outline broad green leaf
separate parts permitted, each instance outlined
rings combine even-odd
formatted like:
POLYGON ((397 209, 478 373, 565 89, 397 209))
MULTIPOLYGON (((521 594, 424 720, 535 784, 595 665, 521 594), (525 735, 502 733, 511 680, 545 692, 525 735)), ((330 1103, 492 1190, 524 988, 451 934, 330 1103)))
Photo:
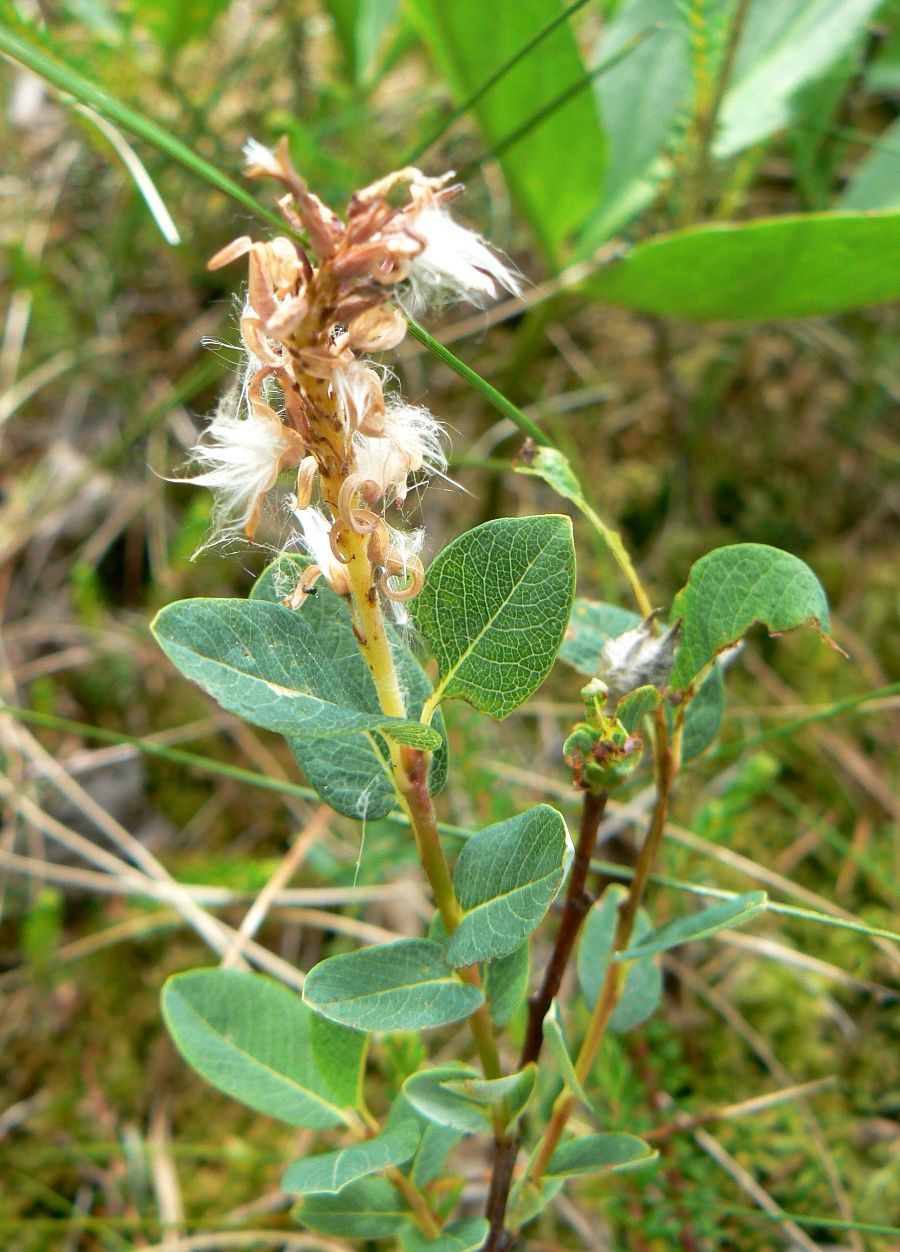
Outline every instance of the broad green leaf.
POLYGON ((682 759, 685 763, 701 754, 714 740, 718 734, 724 714, 725 702, 725 689, 722 668, 719 664, 714 664, 702 681, 689 703, 685 714, 682 738, 682 759))
MULTIPOLYGON (((313 1014, 296 994, 264 976, 244 971, 205 968, 173 976, 166 982, 162 995, 163 1017, 175 1044, 186 1061, 212 1085, 257 1110, 291 1125, 322 1129, 345 1122, 346 1092, 334 1093, 317 1064, 312 1036, 313 1014)), ((342 1050, 349 1060, 355 1048, 357 1059, 365 1043, 363 1036, 346 1031, 342 1050)))
POLYGON ((730 157, 789 125, 792 99, 803 85, 823 75, 862 31, 882 0, 777 0, 753 0, 739 43, 731 83, 722 104, 714 150, 716 157, 730 157))
POLYGON ((556 1061, 565 1086, 579 1099, 587 1109, 594 1110, 577 1075, 568 1047, 559 1009, 558 1002, 555 998, 543 1022, 543 1037, 551 1054, 556 1061))
POLYGON ((331 14, 351 80, 357 84, 362 84, 371 74, 376 65, 383 40, 389 28, 396 19, 399 0, 327 0, 327 7, 331 14))
MULTIPOLYGON (((288 740, 299 765, 323 799, 339 812, 356 819, 379 820, 395 807, 397 800, 390 772, 389 749, 382 737, 367 731, 345 736, 337 754, 331 741, 308 738, 288 740)), ((348 603, 321 581, 314 597, 308 597, 300 612, 315 634, 323 651, 337 662, 346 683, 352 686, 354 706, 376 715, 380 713, 378 697, 368 669, 353 636, 348 603)), ((291 592, 309 559, 294 554, 283 555, 264 570, 250 591, 250 599, 279 603, 291 592)), ((392 650, 411 716, 417 718, 433 687, 418 661, 395 632, 389 628, 392 650)), ((429 789, 433 795, 441 790, 447 777, 447 745, 443 715, 439 710, 431 723, 443 741, 434 754, 429 769, 429 789)))
POLYGON ((425 1186, 444 1170, 448 1154, 465 1133, 453 1127, 437 1124, 420 1116, 401 1091, 392 1105, 387 1123, 388 1131, 398 1126, 412 1124, 418 1131, 419 1141, 412 1159, 403 1170, 417 1186, 425 1186))
POLYGON ((527 992, 530 970, 530 946, 527 940, 506 957, 495 959, 487 964, 484 981, 489 1010, 496 1025, 503 1026, 509 1022, 523 1001, 527 992))
POLYGON ((184 675, 197 683, 226 709, 257 725, 293 737, 336 739, 364 731, 379 732, 412 747, 427 749, 441 746, 440 734, 418 723, 364 711, 356 702, 358 695, 353 668, 326 654, 316 634, 303 615, 281 605, 262 601, 218 599, 197 599, 172 603, 159 613, 151 627, 163 651, 184 675))
POLYGON ((543 1177, 538 1184, 524 1176, 515 1183, 510 1193, 509 1210, 509 1222, 515 1228, 526 1225, 542 1212, 563 1187, 565 1179, 559 1178, 550 1179, 543 1177))
POLYGON ((436 1240, 430 1240, 417 1228, 411 1227, 400 1235, 403 1252, 476 1252, 483 1247, 489 1231, 489 1225, 486 1219, 479 1217, 471 1217, 449 1223, 436 1240))
POLYGON ((844 210, 869 210, 900 209, 900 117, 875 139, 869 153, 856 169, 839 202, 839 207, 844 210))
POLYGON ((629 1169, 654 1159, 657 1155, 648 1144, 634 1135, 622 1133, 597 1133, 583 1136, 560 1145, 551 1157, 545 1174, 548 1179, 629 1169))
POLYGON ((687 583, 673 602, 672 618, 683 618, 680 642, 670 679, 671 688, 687 687, 717 655, 740 639, 755 621, 764 624, 772 635, 810 624, 825 636, 830 626, 827 601, 820 583, 806 564, 789 553, 761 544, 738 544, 711 551, 692 566, 687 583))
POLYGON ((616 955, 616 960, 634 960, 676 947, 684 943, 708 937, 723 929, 742 925, 764 911, 766 907, 767 897, 764 891, 746 893, 669 922, 648 932, 641 938, 633 942, 627 950, 616 955))
POLYGON ((634 732, 646 716, 659 706, 661 699, 660 693, 655 687, 647 685, 635 689, 620 699, 617 703, 615 709, 616 716, 628 732, 634 732))
POLYGON ((483 1001, 483 991, 460 980, 447 963, 440 945, 429 940, 407 939, 335 956, 322 961, 309 972, 304 987, 304 1000, 316 1011, 336 1022, 366 1031, 415 1030, 452 1023, 470 1015, 483 1001))
POLYGON ((465 915, 447 942, 447 962, 458 967, 511 954, 536 929, 560 888, 571 852, 571 844, 562 814, 548 805, 539 805, 525 813, 483 829, 466 841, 457 859, 453 877, 456 894, 465 915))
POLYGON ((421 1130, 410 1121, 387 1130, 375 1137, 348 1147, 299 1160, 290 1165, 282 1178, 281 1187, 283 1191, 305 1195, 314 1194, 337 1194, 350 1184, 392 1166, 404 1164, 413 1157, 421 1137, 421 1130))
POLYGON ((172 54, 179 51, 189 43, 207 37, 217 18, 229 8, 229 0, 141 0, 130 0, 136 19, 144 24, 165 52, 172 54))
POLYGON ((368 1040, 357 1031, 351 1030, 314 1013, 311 1022, 311 1043, 317 1068, 330 1089, 341 1103, 357 1108, 362 1108, 362 1086, 365 1068, 368 1040))
POLYGON ((529 698, 549 672, 566 628, 574 591, 575 563, 571 521, 564 516, 550 515, 490 521, 466 532, 449 544, 429 567, 423 591, 412 604, 416 622, 433 649, 439 668, 438 696, 464 698, 480 710, 500 720, 529 698))
MULTIPOLYGON (((582 932, 577 957, 577 966, 579 981, 585 999, 591 1008, 596 1003, 611 957, 618 910, 628 891, 617 883, 607 888, 599 902, 591 909, 582 932)), ((650 956, 633 961, 626 972, 617 1003, 609 1019, 609 1030, 622 1035, 646 1021, 658 1007, 662 992, 662 973, 650 956)), ((634 926, 633 944, 651 931, 651 924, 645 910, 639 910, 634 926)))
MULTIPOLYGON (((526 217, 549 256, 554 259, 567 235, 583 223, 596 202, 604 171, 604 136, 589 87, 584 87, 510 146, 500 149, 499 162, 521 213, 526 217), (560 152, 566 152, 565 169, 559 167, 560 152)), ((408 7, 460 102, 471 96, 564 10, 560 0, 455 0, 408 0, 408 7)), ((585 77, 586 73, 571 26, 561 23, 474 102, 472 109, 489 148, 501 144, 585 77)))
POLYGON ((663 152, 681 124, 681 109, 689 97, 691 87, 688 30, 684 15, 671 0, 624 0, 610 21, 603 24, 594 62, 602 64, 631 41, 640 41, 612 68, 595 79, 594 90, 608 141, 608 163, 602 190, 579 244, 579 253, 589 252, 607 239, 654 198, 658 185, 668 169, 663 152))
POLYGON ((518 1072, 496 1079, 486 1079, 479 1077, 456 1078, 442 1081, 441 1085, 444 1089, 465 1099, 487 1108, 504 1107, 507 1115, 506 1127, 514 1126, 524 1112, 534 1093, 538 1067, 532 1062, 518 1072))
POLYGON ((402 1227, 408 1215, 404 1202, 394 1188, 385 1179, 367 1178, 346 1186, 339 1195, 317 1195, 307 1197, 294 1211, 294 1215, 302 1224, 320 1232, 359 1239, 383 1238, 393 1235, 402 1227))
POLYGON ((447 1087, 445 1082, 463 1079, 476 1079, 480 1076, 476 1070, 460 1065, 445 1065, 419 1071, 407 1078, 403 1086, 403 1094, 412 1107, 423 1117, 438 1126, 452 1129, 462 1133, 481 1133, 490 1127, 490 1117, 488 1108, 483 1101, 473 1099, 447 1087))
POLYGON ((700 226, 656 237, 636 246, 625 258, 602 269, 587 281, 585 291, 598 300, 658 315, 700 320, 746 320, 809 317, 882 303, 900 298, 900 253, 896 242, 900 231, 900 213, 818 213, 700 226))

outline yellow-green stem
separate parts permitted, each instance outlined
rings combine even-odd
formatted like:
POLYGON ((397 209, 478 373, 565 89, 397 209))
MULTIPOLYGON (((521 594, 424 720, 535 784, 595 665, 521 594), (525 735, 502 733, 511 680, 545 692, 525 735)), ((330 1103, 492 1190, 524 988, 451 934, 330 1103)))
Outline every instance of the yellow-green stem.
MULTIPOLYGON (((453 932, 461 921, 462 914, 440 838, 428 784, 430 753, 392 746, 391 755, 395 786, 400 803, 410 821, 420 860, 431 887, 435 902, 448 934, 453 932)), ((374 573, 366 551, 366 537, 346 530, 341 536, 339 547, 345 559, 353 610, 354 632, 373 679, 382 709, 389 716, 406 717, 406 710, 374 580, 374 573)), ((502 1072, 492 1021, 486 1005, 482 1004, 468 1019, 486 1078, 498 1078, 502 1072)), ((477 966, 459 970, 461 977, 472 985, 481 986, 477 966)))

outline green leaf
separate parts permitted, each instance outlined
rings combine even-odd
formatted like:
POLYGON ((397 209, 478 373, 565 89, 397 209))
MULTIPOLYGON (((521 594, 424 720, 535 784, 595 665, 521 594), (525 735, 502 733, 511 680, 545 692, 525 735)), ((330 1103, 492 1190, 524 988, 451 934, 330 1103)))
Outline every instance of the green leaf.
POLYGON ((316 1012, 345 1025, 368 1031, 415 1030, 452 1023, 470 1015, 483 1002, 483 991, 461 981, 447 963, 440 945, 429 940, 409 939, 370 947, 326 959, 311 969, 304 986, 304 999, 316 1012))
POLYGON ((725 689, 722 668, 719 664, 714 664, 703 679, 687 706, 682 733, 682 761, 686 762, 700 755, 717 737, 724 714, 725 702, 725 689))
POLYGON ((403 1225, 408 1215, 403 1202, 393 1187, 383 1179, 371 1178, 349 1184, 338 1196, 320 1195, 307 1197, 294 1211, 295 1217, 303 1224, 323 1233, 361 1239, 381 1238, 395 1234, 403 1225))
MULTIPOLYGON (((395 808, 397 799, 390 771, 389 749, 382 737, 367 731, 346 736, 337 755, 332 741, 306 738, 288 740, 302 771, 321 796, 335 810, 356 819, 379 820, 395 808)), ((315 634, 324 653, 337 660, 345 680, 352 686, 355 706, 375 715, 381 715, 378 697, 368 669, 353 636, 348 602, 320 581, 316 595, 308 598, 299 612, 315 634)), ((388 632, 401 686, 407 695, 411 717, 418 718, 426 699, 431 695, 433 686, 416 658, 390 626, 388 632)), ((293 590, 303 569, 312 562, 308 558, 286 553, 265 569, 250 592, 250 599, 279 603, 293 590)), ((429 770, 429 791, 437 795, 447 777, 447 744, 443 715, 439 710, 431 723, 443 740, 431 759, 429 770)))
POLYGON ((351 80, 358 85, 364 83, 375 68, 386 33, 397 17, 398 0, 327 0, 327 7, 331 14, 351 80))
POLYGON ((510 1194, 509 1209, 509 1221, 512 1227, 518 1228, 527 1224, 540 1214, 546 1206, 557 1195, 564 1185, 564 1179, 558 1178, 554 1179, 542 1178, 538 1184, 526 1176, 515 1182, 510 1194))
POLYGON ((162 649, 177 668, 219 702, 223 708, 253 723, 289 736, 334 739, 365 731, 377 731, 411 747, 430 749, 441 745, 439 732, 418 723, 368 712, 360 707, 353 666, 325 654, 316 633, 302 615, 276 603, 222 599, 199 599, 176 602, 161 610, 151 627, 162 649))
MULTIPOLYGON (((552 111, 520 140, 500 151, 500 164, 521 213, 526 217, 551 259, 569 233, 583 222, 595 204, 602 183, 604 164, 604 136, 588 84, 584 89, 552 111), (559 167, 559 152, 567 153, 564 174, 559 167)), ((452 0, 409 0, 408 6, 459 101, 471 96, 563 11, 559 0, 452 0)), ((496 147, 586 76, 586 71, 570 24, 561 23, 473 103, 473 111, 489 147, 496 147)))
MULTIPOLYGON (((592 1009, 601 989, 611 957, 618 911, 628 893, 626 888, 614 883, 607 888, 600 900, 590 911, 582 932, 577 957, 578 979, 586 1001, 592 1009)), ((615 1033, 624 1034, 647 1020, 657 1008, 662 995, 662 974, 657 964, 650 957, 634 960, 628 969, 615 1007, 609 1019, 609 1029, 615 1033)), ((637 942, 651 930, 651 924, 645 910, 639 910, 635 923, 633 939, 637 942)))
POLYGON ((777 0, 754 0, 741 35, 730 86, 723 101, 714 148, 716 157, 730 157, 787 126, 791 119, 791 101, 801 87, 824 74, 865 27, 882 0, 777 0))
POLYGON ((587 676, 596 676, 600 652, 607 641, 637 627, 641 620, 640 615, 630 610, 605 602, 595 602, 579 598, 574 602, 567 632, 559 652, 559 658, 587 676))
POLYGON ((633 943, 627 950, 616 955, 616 959, 621 961, 634 960, 676 947, 684 943, 708 937, 723 929, 742 925, 766 910, 767 897, 765 892, 759 891, 743 894, 666 923, 650 931, 633 943))
POLYGON ((489 1225, 486 1219, 479 1217, 471 1217, 449 1223, 436 1240, 430 1240, 417 1228, 411 1227, 401 1234, 401 1242, 404 1252, 478 1252, 483 1246, 489 1232, 489 1225))
POLYGON ((809 567, 795 556, 761 544, 739 544, 713 550, 692 566, 686 586, 679 592, 673 604, 672 617, 684 619, 679 646, 670 679, 671 688, 686 687, 721 652, 739 640, 754 622, 763 623, 773 635, 810 624, 825 636, 831 626, 825 592, 809 567))
POLYGON ((596 79, 594 89, 608 139, 608 164, 601 195, 579 243, 579 255, 595 249, 652 200, 667 169, 662 153, 681 125, 680 110, 691 89, 687 23, 672 0, 625 0, 603 26, 595 60, 602 64, 631 41, 641 41, 614 66, 596 79))
POLYGON ((558 1146, 551 1158, 546 1171, 547 1179, 625 1170, 645 1163, 655 1158, 657 1154, 647 1143, 633 1135, 622 1133, 597 1133, 582 1136, 558 1146))
POLYGON ((605 267, 589 279, 584 289, 595 299, 652 314, 700 320, 745 320, 807 317, 869 306, 900 298, 900 262, 895 244, 900 228, 900 213, 822 213, 784 216, 737 224, 728 223, 700 226, 657 237, 636 246, 623 260, 605 267))
POLYGON ((435 694, 442 698, 461 697, 498 720, 508 715, 533 693, 549 672, 566 628, 574 592, 575 562, 571 520, 560 515, 489 521, 459 536, 441 552, 428 569, 423 591, 413 605, 416 622, 432 647, 441 673, 435 694))
POLYGON ((445 1090, 486 1108, 497 1108, 503 1106, 507 1115, 505 1125, 509 1127, 514 1126, 524 1112, 534 1093, 538 1067, 532 1061, 521 1070, 497 1079, 485 1079, 478 1076, 445 1080, 440 1084, 445 1090))
POLYGON ((311 1023, 311 1042, 317 1069, 339 1102, 360 1109, 363 1105, 362 1087, 368 1044, 367 1037, 313 1013, 311 1023))
POLYGON ((506 957, 495 959, 487 964, 484 981, 489 1010, 496 1026, 504 1026, 509 1022, 523 1001, 527 992, 530 970, 530 946, 527 940, 506 957))
POLYGON ((578 1077, 568 1048, 559 1008, 558 1001, 554 999, 543 1021, 543 1037, 551 1054, 557 1062, 564 1084, 589 1110, 593 1111, 593 1107, 578 1077))
POLYGON ((654 686, 646 685, 635 689, 624 696, 616 704, 615 715, 629 733, 635 731, 645 717, 658 707, 661 701, 661 694, 654 686))
POLYGON ((488 1129, 490 1125, 490 1117, 485 1102, 470 1098, 450 1089, 444 1084, 448 1081, 457 1081, 463 1078, 476 1079, 480 1077, 476 1070, 456 1064, 451 1064, 420 1071, 407 1078, 403 1085, 403 1094, 412 1107, 423 1117, 438 1126, 453 1129, 464 1134, 479 1133, 488 1129))
MULTIPOLYGON (((181 1055, 196 1071, 216 1088, 252 1107, 290 1125, 321 1129, 346 1122, 344 1092, 334 1093, 317 1064, 312 1037, 313 1014, 296 994, 262 975, 237 970, 203 969, 176 975, 167 981, 162 992, 162 1011, 168 1029, 181 1055)), ((365 1044, 363 1036, 344 1032, 343 1055, 360 1054, 365 1044)))
POLYGON ((190 4, 176 0, 130 0, 136 19, 144 24, 162 48, 169 54, 178 52, 189 43, 207 36, 218 17, 229 8, 229 0, 190 0, 190 4))
POLYGON ((900 117, 878 136, 869 153, 856 169, 839 202, 839 207, 844 210, 871 210, 900 209, 900 117))
POLYGON ((290 1193, 307 1194, 337 1194, 353 1182, 392 1166, 404 1164, 413 1157, 421 1137, 421 1131, 411 1120, 384 1131, 380 1135, 349 1147, 306 1158, 291 1164, 282 1178, 281 1189, 290 1193))
POLYGON ((536 929, 560 888, 571 852, 571 844, 562 814, 548 805, 539 805, 525 813, 493 825, 472 836, 461 849, 454 871, 454 888, 465 915, 447 942, 447 961, 457 967, 511 954, 536 929))
POLYGON ((456 1065, 440 1066, 413 1074, 404 1083, 403 1092, 407 1100, 420 1115, 436 1125, 451 1128, 463 1133, 480 1133, 491 1125, 491 1110, 504 1106, 508 1115, 507 1125, 513 1126, 525 1110, 534 1092, 537 1073, 537 1067, 532 1063, 519 1072, 489 1081, 472 1069, 456 1065))

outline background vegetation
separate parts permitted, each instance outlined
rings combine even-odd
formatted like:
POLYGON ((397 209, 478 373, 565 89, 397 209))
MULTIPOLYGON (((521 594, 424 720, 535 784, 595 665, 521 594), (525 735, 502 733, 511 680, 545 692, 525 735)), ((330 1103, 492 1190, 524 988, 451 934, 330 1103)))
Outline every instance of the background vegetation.
MULTIPOLYGON (((244 594, 286 529, 275 515, 257 547, 191 560, 209 524, 206 495, 170 482, 236 360, 232 272, 206 273, 206 256, 259 221, 191 163, 240 179, 240 145, 288 134, 295 161, 321 195, 339 206, 358 184, 414 159, 432 173, 454 166, 469 184, 463 215, 509 252, 532 282, 522 302, 473 316, 447 315, 435 334, 543 427, 582 470, 598 510, 621 529, 663 604, 702 552, 733 541, 771 542, 804 558, 825 582, 847 661, 805 633, 775 642, 757 636, 730 669, 726 737, 684 774, 653 904, 656 921, 684 907, 685 883, 741 892, 762 885, 787 911, 667 958, 665 1011, 638 1033, 606 1041, 595 1081, 615 1115, 662 1150, 656 1174, 584 1186, 535 1228, 533 1248, 890 1248, 900 1226, 896 948, 862 929, 894 924, 897 807, 887 766, 897 714, 896 575, 896 339, 900 262, 900 8, 871 0, 631 0, 582 3, 511 65, 564 9, 551 1, 207 0, 26 0, 0 8, 3 94, 5 327, 0 345, 2 701, 23 712, 2 718, 2 1048, 0 1243, 17 1250, 346 1246, 296 1233, 276 1178, 302 1139, 205 1088, 176 1058, 159 1020, 158 991, 167 974, 214 958, 192 928, 199 904, 238 926, 257 892, 277 875, 249 960, 285 978, 359 938, 418 932, 429 915, 401 828, 321 816, 279 742, 220 713, 171 669, 147 633, 152 613, 178 596, 244 594), (790 910, 826 912, 850 926, 822 926, 790 910), (88 89, 105 89, 138 119, 114 111, 88 89), (160 865, 190 892, 159 885, 160 865)), ((561 760, 561 734, 578 713, 578 676, 561 665, 536 700, 490 735, 461 704, 447 710, 458 785, 439 802, 448 822, 483 825, 545 798, 567 809, 573 802, 561 760)), ((413 340, 405 347, 403 388, 452 426, 457 490, 434 485, 427 497, 432 544, 486 518, 561 508, 548 487, 508 470, 522 437, 469 385, 413 340)), ((622 597, 608 557, 579 526, 581 595, 622 597)), ((632 816, 648 799, 643 775, 607 823, 604 855, 628 862, 632 816)), ((417 1064, 419 1040, 395 1038, 388 1087, 417 1064)), ((485 1188, 485 1161, 467 1162, 472 1196, 485 1188)))

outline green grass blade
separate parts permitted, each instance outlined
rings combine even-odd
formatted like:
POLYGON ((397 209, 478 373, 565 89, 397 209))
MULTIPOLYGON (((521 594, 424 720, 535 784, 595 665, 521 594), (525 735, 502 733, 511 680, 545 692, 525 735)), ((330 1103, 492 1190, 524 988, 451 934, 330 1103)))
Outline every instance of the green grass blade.
POLYGON ((547 37, 571 16, 586 4, 588 0, 575 0, 555 18, 540 30, 510 58, 499 67, 446 117, 438 129, 409 153, 403 163, 408 165, 417 163, 424 154, 439 141, 460 118, 480 101, 489 91, 538 46, 547 37))
POLYGON ((411 317, 407 317, 408 328, 411 334, 439 359, 483 395, 490 405, 510 420, 525 434, 542 446, 554 446, 549 436, 490 383, 457 357, 411 317))

